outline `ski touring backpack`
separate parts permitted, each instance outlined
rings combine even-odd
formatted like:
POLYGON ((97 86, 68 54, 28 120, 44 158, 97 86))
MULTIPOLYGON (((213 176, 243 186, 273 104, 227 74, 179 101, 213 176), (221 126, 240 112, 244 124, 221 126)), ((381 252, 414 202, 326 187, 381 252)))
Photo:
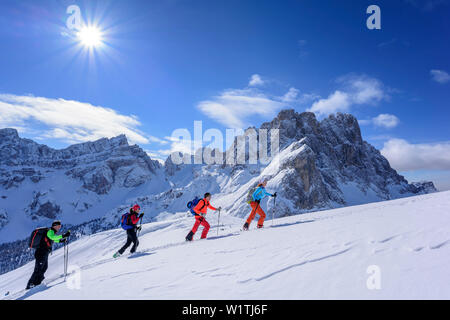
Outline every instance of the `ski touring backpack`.
POLYGON ((36 228, 31 234, 29 240, 28 247, 31 249, 37 249, 40 247, 42 240, 46 235, 49 229, 50 228, 36 228))
POLYGON ((130 222, 131 216, 130 218, 131 214, 132 213, 128 212, 124 214, 123 214, 121 218, 121 226, 124 230, 128 230, 133 228, 134 227, 130 222))
POLYGON ((247 195, 246 202, 249 204, 254 201, 253 196, 254 192, 258 189, 258 185, 256 185, 251 188, 250 189, 247 195))
POLYGON ((195 198, 187 203, 187 207, 189 208, 192 215, 195 216, 196 214, 194 210, 194 209, 199 202, 202 201, 204 202, 203 206, 200 209, 200 210, 204 208, 205 204, 206 205, 204 200, 197 197, 195 197, 195 198))
POLYGON ((197 205, 200 200, 197 196, 195 198, 187 203, 187 207, 189 208, 192 215, 195 215, 195 213, 194 209, 196 205, 197 205))

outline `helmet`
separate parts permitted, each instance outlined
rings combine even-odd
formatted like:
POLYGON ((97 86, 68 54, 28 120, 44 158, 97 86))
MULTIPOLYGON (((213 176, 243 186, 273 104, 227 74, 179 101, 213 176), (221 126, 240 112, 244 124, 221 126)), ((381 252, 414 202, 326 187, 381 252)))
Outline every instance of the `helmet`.
POLYGON ((133 206, 132 209, 134 211, 140 210, 140 206, 137 204, 133 206))

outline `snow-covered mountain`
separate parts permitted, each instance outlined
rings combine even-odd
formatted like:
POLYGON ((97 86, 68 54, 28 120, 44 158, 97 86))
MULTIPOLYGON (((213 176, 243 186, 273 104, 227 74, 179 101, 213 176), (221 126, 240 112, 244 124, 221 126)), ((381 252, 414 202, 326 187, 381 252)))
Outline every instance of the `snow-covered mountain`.
POLYGON ((161 167, 159 162, 151 160, 145 152, 136 145, 130 146, 124 134, 109 140, 105 138, 97 141, 73 145, 63 150, 56 150, 27 139, 21 139, 15 129, 2 129, 0 133, 0 152, 1 178, 0 183, 7 189, 18 186, 28 177, 32 182, 37 183, 56 170, 64 170, 64 174, 68 177, 82 181, 84 189, 92 191, 98 194, 107 194, 114 185, 121 187, 136 187, 151 179, 161 167))
MULTIPOLYGON (((24 261, 23 257, 17 257, 13 249, 22 250, 25 242, 9 243, 27 237, 35 227, 49 224, 55 218, 60 219, 81 235, 109 229, 118 225, 120 215, 132 204, 138 202, 146 213, 144 222, 157 221, 174 218, 174 213, 185 210, 187 201, 208 191, 213 193, 212 205, 223 206, 225 215, 242 217, 250 213, 246 198, 248 190, 263 178, 269 179, 267 190, 278 193, 275 211, 272 199, 262 205, 277 217, 281 217, 314 211, 423 194, 436 191, 432 182, 410 184, 392 168, 380 152, 363 140, 356 118, 348 114, 333 115, 321 121, 317 120, 313 113, 297 113, 293 110, 283 110, 273 121, 263 124, 259 129, 279 129, 280 151, 269 164, 176 165, 170 156, 163 165, 153 160, 137 145, 130 146, 124 135, 113 138, 78 144, 61 150, 56 150, 27 139, 20 138, 15 129, 0 129, 0 245, 2 273, 19 265, 24 261)), ((238 147, 236 142, 228 152, 236 153, 238 147)))
POLYGON ((158 193, 168 188, 160 163, 150 159, 146 153, 136 145, 130 147, 124 135, 110 139, 106 139, 74 145, 62 150, 56 150, 27 139, 21 139, 15 129, 2 129, 0 133, 0 218, 2 229, 0 233, 1 242, 23 237, 22 229, 30 230, 33 226, 47 223, 55 218, 62 219, 67 223, 79 224, 105 215, 106 211, 123 204, 128 195, 125 191, 144 189, 149 193, 158 193))
POLYGON ((125 242, 125 232, 119 228, 84 237, 70 244, 69 271, 73 272, 64 283, 63 270, 63 249, 56 250, 50 258, 45 285, 27 292, 23 290, 33 269, 33 262, 0 276, 0 299, 46 299, 50 300, 73 299, 187 299, 191 300, 226 299, 397 299, 450 299, 449 273, 450 255, 449 215, 450 191, 430 194, 275 219, 273 227, 269 221, 264 229, 239 232, 243 220, 230 216, 221 217, 219 232, 217 237, 217 215, 211 213, 208 218, 212 226, 208 240, 198 240, 198 233, 193 243, 185 243, 184 237, 192 225, 192 217, 186 217, 144 225, 140 238, 139 254, 112 259, 112 254, 125 242))

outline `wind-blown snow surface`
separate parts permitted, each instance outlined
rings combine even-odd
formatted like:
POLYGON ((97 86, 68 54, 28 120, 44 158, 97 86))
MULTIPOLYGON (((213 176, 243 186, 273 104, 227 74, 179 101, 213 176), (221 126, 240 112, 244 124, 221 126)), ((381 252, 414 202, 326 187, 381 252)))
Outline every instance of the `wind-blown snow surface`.
POLYGON ((265 229, 239 233, 242 220, 222 213, 220 236, 216 236, 217 216, 210 212, 208 218, 212 226, 208 239, 189 243, 183 241, 193 222, 192 218, 180 213, 177 219, 144 225, 140 238, 139 255, 122 257, 116 260, 110 258, 126 239, 122 229, 111 230, 86 237, 70 244, 70 264, 81 267, 81 290, 68 289, 61 276, 63 269, 63 249, 55 251, 51 257, 46 286, 28 293, 20 292, 25 286, 33 267, 33 262, 0 277, 0 293, 12 292, 6 299, 316 299, 450 299, 450 192, 437 193, 276 219, 273 228, 268 218, 265 229), (368 290, 366 283, 368 278, 367 267, 377 265, 381 272, 381 290, 368 290))

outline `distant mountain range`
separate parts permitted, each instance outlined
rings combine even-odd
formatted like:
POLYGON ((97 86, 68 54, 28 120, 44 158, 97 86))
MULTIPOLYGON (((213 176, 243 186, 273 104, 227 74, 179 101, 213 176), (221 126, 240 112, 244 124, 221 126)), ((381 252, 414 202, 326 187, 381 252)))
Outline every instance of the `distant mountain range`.
MULTIPOLYGON (((212 203, 223 208, 225 214, 242 217, 249 213, 246 197, 248 190, 262 178, 268 178, 267 190, 278 193, 274 216, 279 217, 320 210, 423 194, 437 191, 432 182, 410 183, 393 169, 378 150, 362 139, 360 128, 354 115, 337 113, 319 122, 313 113, 297 113, 293 110, 283 110, 271 122, 263 123, 259 129, 279 129, 280 153, 268 164, 212 164, 175 164, 170 156, 163 165, 152 159, 137 145, 129 145, 126 137, 122 135, 110 139, 104 138, 97 141, 77 144, 61 150, 56 150, 28 139, 20 138, 16 129, 0 129, 0 243, 2 273, 10 270, 8 262, 16 245, 6 243, 26 238, 33 228, 48 224, 54 219, 59 219, 79 232, 80 235, 116 227, 120 216, 131 204, 138 202, 146 213, 145 222, 165 219, 187 210, 186 203, 197 195, 201 196, 207 191, 213 193, 212 203)), ((274 209, 272 200, 268 201, 266 209, 274 209)), ((24 262, 19 259, 15 263, 14 267, 24 262)), ((23 246, 23 242, 17 242, 17 246, 23 246)))

